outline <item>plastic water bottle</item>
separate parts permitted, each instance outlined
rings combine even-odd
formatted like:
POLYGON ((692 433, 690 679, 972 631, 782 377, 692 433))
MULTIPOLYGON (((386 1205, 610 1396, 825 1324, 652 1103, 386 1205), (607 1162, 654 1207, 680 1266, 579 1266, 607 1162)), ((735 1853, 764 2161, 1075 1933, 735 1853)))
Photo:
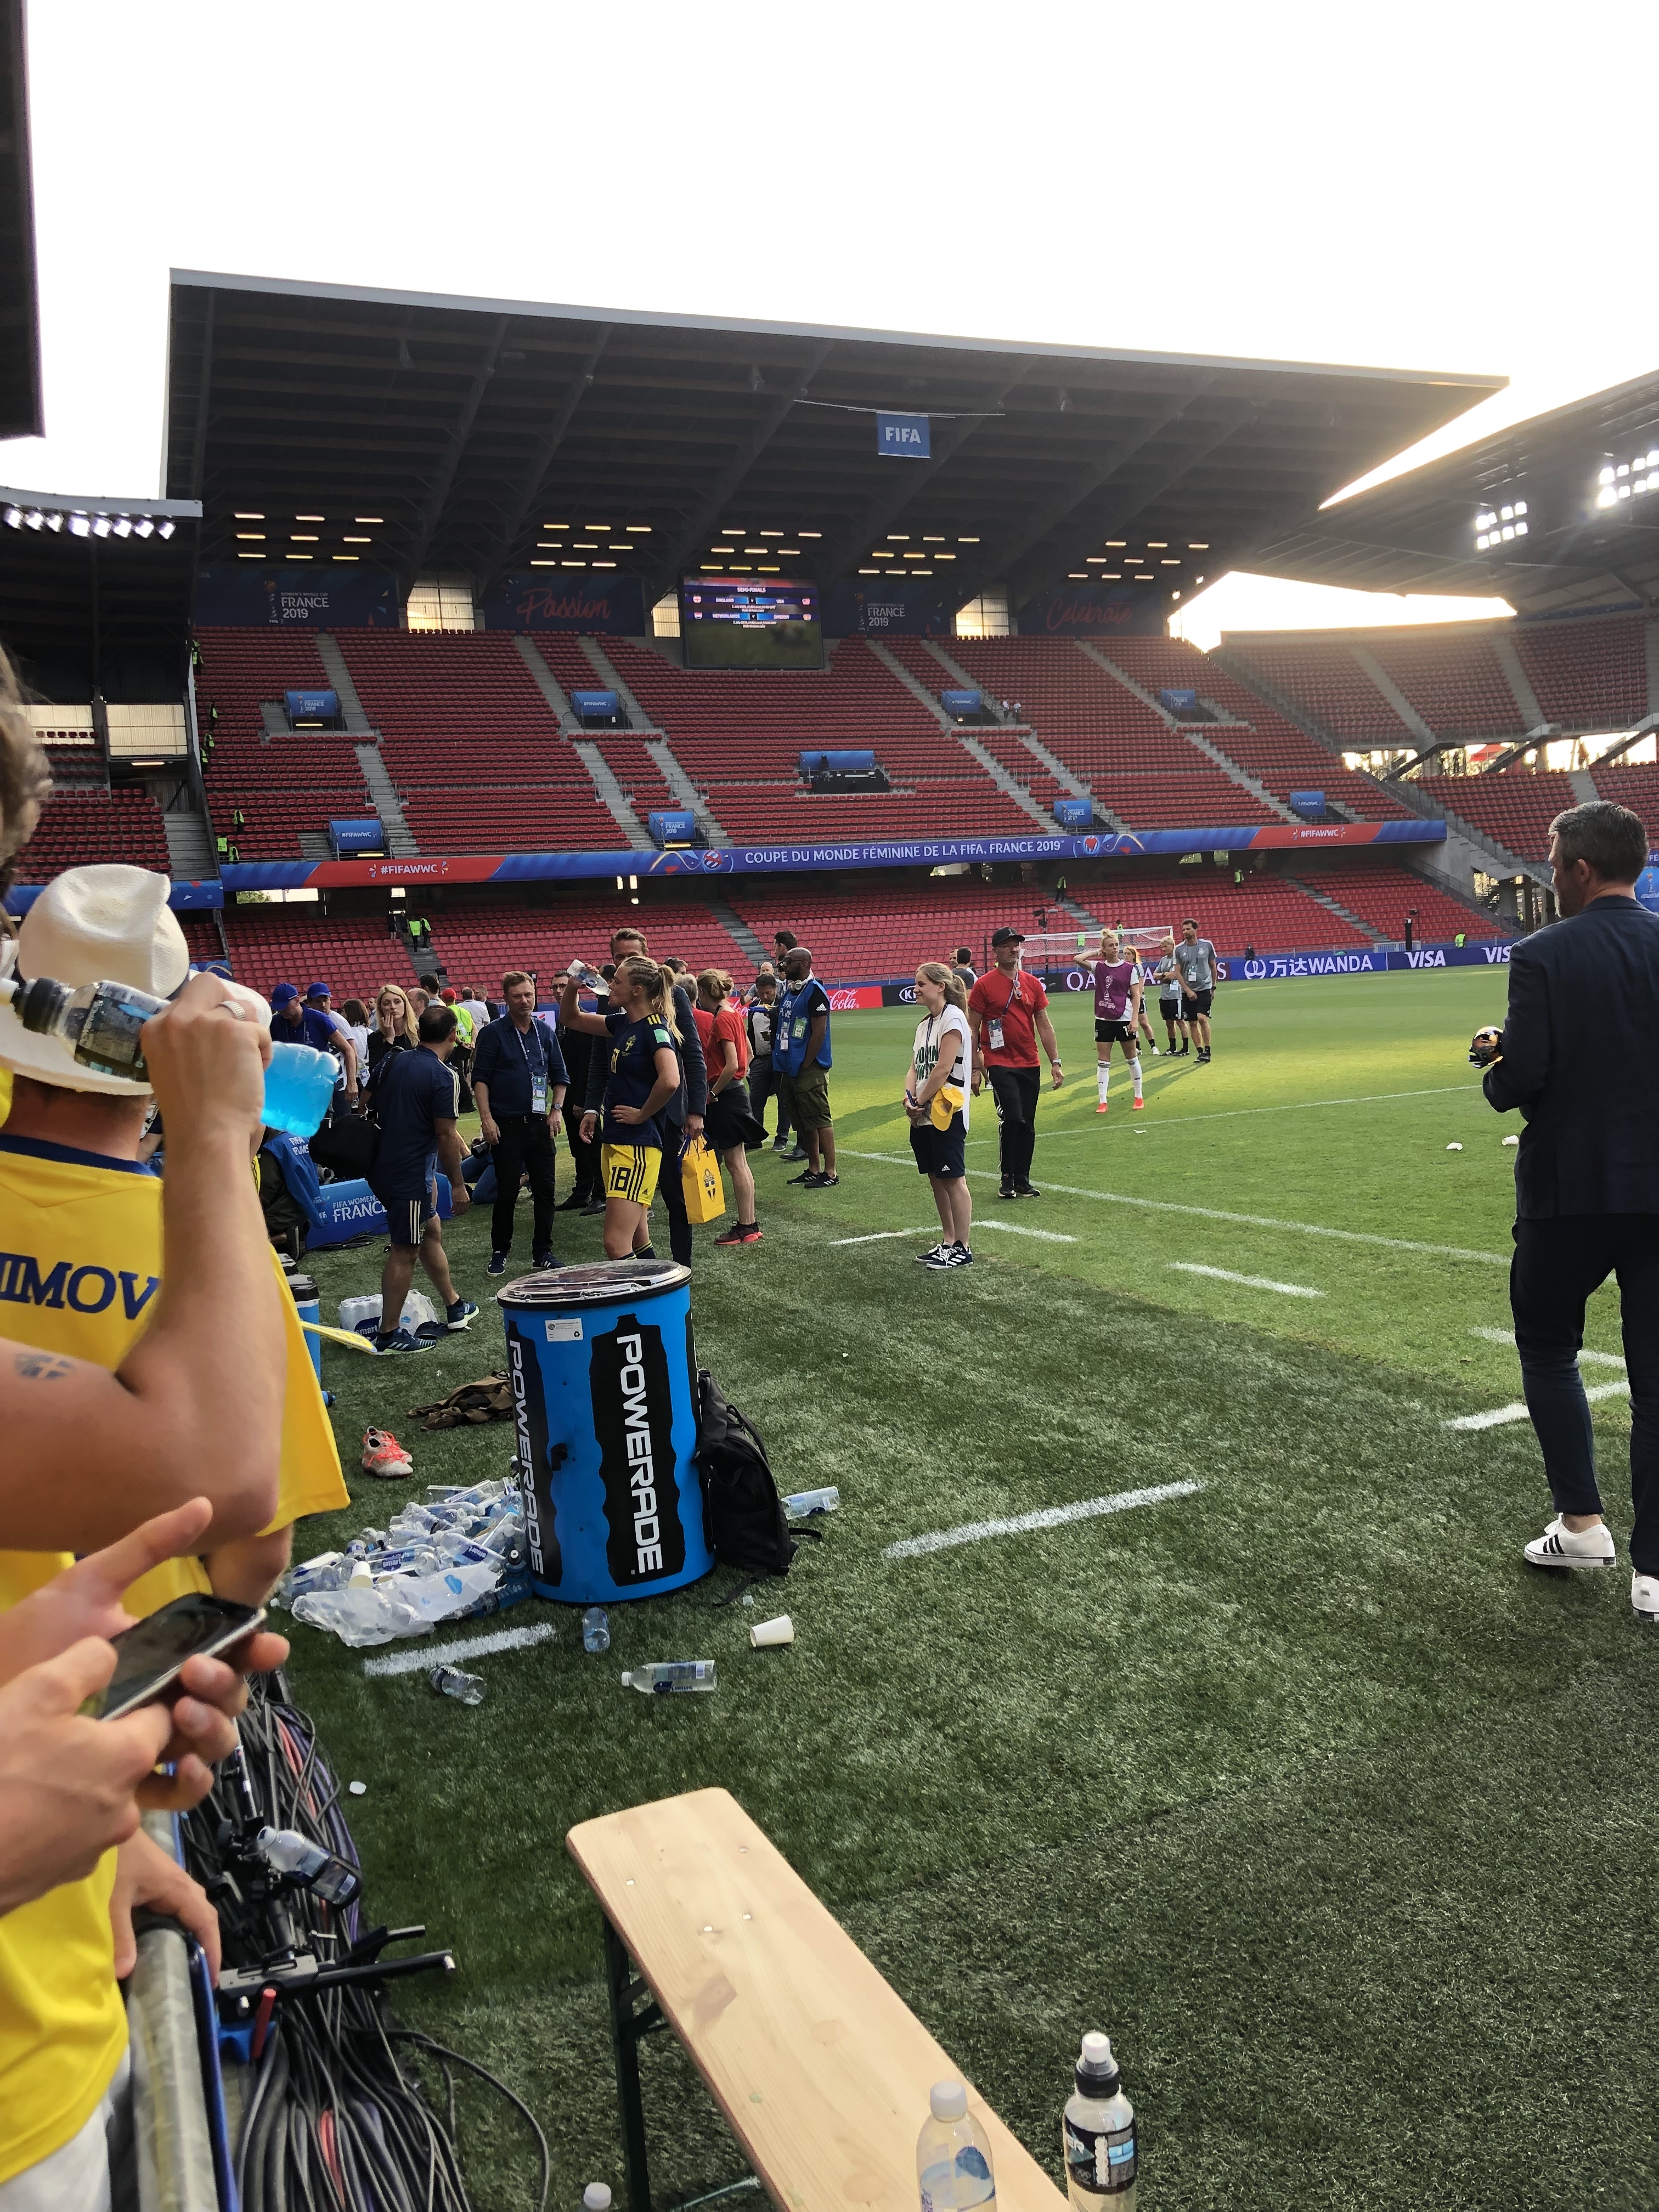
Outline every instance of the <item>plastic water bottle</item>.
POLYGON ((1138 2158, 1134 2110, 1121 2089, 1120 2071, 1109 2038, 1101 2033, 1085 2033, 1075 2069, 1075 2092, 1065 2106, 1062 2141, 1070 2203, 1079 2212, 1134 2212, 1137 2191, 1138 2158))
POLYGON ((429 1670, 428 1680, 434 1689, 469 1706, 475 1706, 483 1703, 487 1686, 483 1679, 448 1664, 441 1664, 429 1670))
POLYGON ((609 1649, 611 1639, 606 1614, 601 1607, 595 1605, 585 1609, 582 1620, 583 1650, 591 1654, 602 1653, 609 1649))
POLYGON ((256 1848, 269 1866, 290 1876, 330 1905, 349 1905, 361 1890, 361 1875, 349 1863, 318 1845, 295 1830, 275 1830, 268 1826, 261 1827, 255 1837, 256 1848))
POLYGON ((788 1495, 782 1501, 787 1515, 793 1519, 802 1519, 838 1509, 840 1499, 838 1486, 830 1486, 788 1495))
POLYGON ((916 2158, 921 2212, 963 2212, 963 2208, 995 2206, 995 2187, 989 2142, 981 2126, 969 2114, 966 2088, 960 2081, 948 2081, 935 2084, 930 2094, 930 2115, 918 2136, 916 2158))
POLYGON ((644 1667, 622 1672, 622 1684, 647 1694, 662 1695, 713 1691, 717 1687, 716 1666, 714 1661, 653 1662, 644 1667))
MULTIPOLYGON (((25 984, 9 980, 3 987, 25 1030, 58 1036, 68 1043, 78 1062, 103 1073, 142 1081, 148 1073, 142 1050, 143 1024, 164 1010, 167 1001, 125 984, 105 981, 73 988, 39 976, 25 984)), ((265 1125, 302 1138, 314 1134, 331 1103, 339 1070, 333 1054, 298 1045, 278 1042, 265 1073, 263 1118, 265 1125)))

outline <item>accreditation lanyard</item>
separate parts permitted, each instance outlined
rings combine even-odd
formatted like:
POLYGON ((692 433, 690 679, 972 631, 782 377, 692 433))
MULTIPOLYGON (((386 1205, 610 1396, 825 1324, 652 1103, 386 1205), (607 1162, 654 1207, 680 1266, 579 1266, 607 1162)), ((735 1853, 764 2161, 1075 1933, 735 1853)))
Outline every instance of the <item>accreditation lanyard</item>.
POLYGON ((530 1031, 538 1036, 538 1066, 532 1067, 524 1033, 514 1029, 531 1081, 531 1114, 544 1116, 548 1111, 549 1090, 546 1051, 539 1033, 539 1026, 532 1017, 530 1031))

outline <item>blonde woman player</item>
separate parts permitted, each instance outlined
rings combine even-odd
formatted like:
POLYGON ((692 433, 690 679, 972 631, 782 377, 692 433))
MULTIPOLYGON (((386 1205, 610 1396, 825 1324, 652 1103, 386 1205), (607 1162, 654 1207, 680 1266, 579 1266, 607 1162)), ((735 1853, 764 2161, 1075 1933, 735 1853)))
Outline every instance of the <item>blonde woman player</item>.
MULTIPOLYGON (((610 1011, 603 1015, 582 1012, 579 996, 586 971, 573 969, 565 976, 559 1025, 608 1040, 611 1057, 602 1108, 600 1179, 605 1199, 604 1243, 607 1259, 651 1255, 647 1218, 661 1172, 666 1126, 661 1111, 678 1091, 681 1077, 670 974, 647 956, 635 955, 619 963, 610 987, 610 1011)), ((678 1154, 667 1162, 669 1173, 679 1173, 678 1154)))
POLYGON ((1097 1115, 1107 1115, 1112 1043, 1120 1043, 1133 1079, 1133 1111, 1144 1109, 1143 1078, 1137 1035, 1142 992, 1139 968, 1133 957, 1121 957, 1120 941, 1115 931, 1103 931, 1099 954, 1093 967, 1097 1068, 1097 1115))
POLYGON ((1175 940, 1167 933, 1161 941, 1158 958, 1152 971, 1159 987, 1159 1012, 1167 1030, 1169 1055, 1177 1057, 1190 1051, 1188 1028, 1182 1009, 1180 969, 1175 957, 1175 940), (1180 1034, 1179 1048, 1176 1042, 1177 1030, 1180 1034))
POLYGON ((966 1012, 967 993, 959 975, 941 962, 926 962, 915 972, 916 995, 924 1014, 916 1029, 904 1097, 911 1143, 920 1171, 928 1177, 941 1224, 941 1240, 918 1257, 919 1262, 937 1272, 971 1265, 971 1197, 965 1175, 965 1145, 969 1112, 969 1079, 973 1060, 973 1038, 966 1012))

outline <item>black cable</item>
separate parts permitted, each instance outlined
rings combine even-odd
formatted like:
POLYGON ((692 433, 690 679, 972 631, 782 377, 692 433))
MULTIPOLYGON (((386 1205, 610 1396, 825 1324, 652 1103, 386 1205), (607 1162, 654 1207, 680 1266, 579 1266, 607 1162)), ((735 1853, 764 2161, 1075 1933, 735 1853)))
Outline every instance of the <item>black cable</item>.
POLYGON ((294 1831, 356 1869, 361 1863, 340 1803, 341 1787, 308 1717, 291 1703, 281 1674, 255 1682, 240 1724, 241 1752, 219 1771, 211 1794, 181 1825, 187 1867, 211 1894, 219 1913, 226 1969, 240 1971, 249 1990, 276 1990, 232 2159, 246 2212, 471 2212, 457 2147, 457 2066, 477 2075, 512 2103, 533 2131, 542 2165, 537 2212, 546 2212, 551 2161, 544 2135, 530 2108, 485 2067, 397 2022, 380 1981, 315 1984, 290 1978, 308 1953, 322 1969, 347 1962, 353 1947, 374 1924, 356 1902, 342 1908, 273 1873, 253 1844, 260 1826, 294 1831), (419 2061, 435 2066, 443 2087, 428 2094, 419 2061))

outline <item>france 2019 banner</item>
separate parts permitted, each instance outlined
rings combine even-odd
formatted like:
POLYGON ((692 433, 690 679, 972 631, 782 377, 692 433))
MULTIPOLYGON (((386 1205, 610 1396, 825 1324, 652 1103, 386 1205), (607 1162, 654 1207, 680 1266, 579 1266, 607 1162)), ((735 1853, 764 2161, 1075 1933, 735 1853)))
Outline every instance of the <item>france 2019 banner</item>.
MULTIPOLYGON (((872 580, 848 579, 831 586, 823 596, 824 635, 834 637, 854 635, 949 637, 952 633, 952 609, 947 587, 931 581, 899 575, 872 580)), ((939 683, 947 681, 945 671, 939 670, 939 683)))
POLYGON ((635 636, 646 634, 641 585, 637 576, 599 578, 533 573, 505 577, 478 609, 483 627, 489 629, 558 631, 635 636))
POLYGON ((289 570, 250 565, 244 567, 208 567, 198 571, 193 619, 198 627, 234 626, 398 629, 401 623, 401 605, 396 579, 387 571, 354 565, 349 572, 321 564, 301 563, 289 570))

